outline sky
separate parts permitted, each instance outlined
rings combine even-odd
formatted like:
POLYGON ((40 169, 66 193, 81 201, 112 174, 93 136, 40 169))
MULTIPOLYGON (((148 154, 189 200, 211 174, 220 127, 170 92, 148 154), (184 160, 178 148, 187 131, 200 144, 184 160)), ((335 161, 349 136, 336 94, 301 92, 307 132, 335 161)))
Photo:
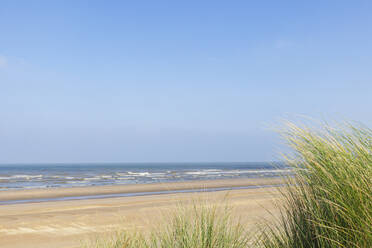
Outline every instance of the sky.
POLYGON ((0 4, 0 163, 139 162, 271 161, 280 159, 280 153, 284 147, 274 129, 282 119, 304 116, 322 120, 347 120, 361 122, 370 127, 372 122, 372 1, 128 1, 12 1, 2 0, 0 4))

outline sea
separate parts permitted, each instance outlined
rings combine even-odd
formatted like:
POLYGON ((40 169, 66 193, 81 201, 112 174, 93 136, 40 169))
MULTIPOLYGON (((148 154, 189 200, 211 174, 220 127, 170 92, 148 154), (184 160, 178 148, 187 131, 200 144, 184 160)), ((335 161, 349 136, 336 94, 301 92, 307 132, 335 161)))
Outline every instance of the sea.
POLYGON ((266 178, 277 177, 291 173, 291 169, 283 163, 275 162, 221 162, 217 163, 82 163, 60 164, 0 164, 0 190, 70 187, 106 185, 140 184, 166 182, 172 182, 196 180, 207 180, 241 178, 266 178))

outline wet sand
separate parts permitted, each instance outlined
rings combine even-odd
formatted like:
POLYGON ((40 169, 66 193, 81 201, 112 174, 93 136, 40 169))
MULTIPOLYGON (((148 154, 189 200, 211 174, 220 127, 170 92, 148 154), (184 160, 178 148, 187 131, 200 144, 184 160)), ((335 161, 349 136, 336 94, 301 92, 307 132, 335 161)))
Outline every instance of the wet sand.
MULTIPOLYGON (((241 214, 243 220, 249 227, 254 228, 256 222, 263 218, 269 219, 273 217, 267 211, 275 212, 272 201, 279 198, 276 187, 268 187, 201 193, 183 193, 160 195, 153 195, 96 199, 61 201, 53 201, 34 203, 13 204, 0 206, 0 247, 4 248, 13 247, 26 247, 31 248, 36 247, 45 248, 80 247, 81 243, 85 240, 94 238, 107 232, 111 232, 120 229, 135 229, 143 231, 151 229, 154 223, 159 223, 161 216, 167 214, 177 203, 182 202, 188 203, 190 199, 202 197, 212 201, 224 198, 227 192, 229 201, 237 213, 241 214)), ((158 184, 109 186, 56 189, 41 189, 0 192, 0 201, 39 198, 51 198, 69 196, 78 196, 102 194, 109 194, 135 192, 151 192, 160 191, 204 188, 235 187, 258 185, 276 185, 282 182, 278 179, 240 179, 236 180, 225 180, 203 181, 158 184)))

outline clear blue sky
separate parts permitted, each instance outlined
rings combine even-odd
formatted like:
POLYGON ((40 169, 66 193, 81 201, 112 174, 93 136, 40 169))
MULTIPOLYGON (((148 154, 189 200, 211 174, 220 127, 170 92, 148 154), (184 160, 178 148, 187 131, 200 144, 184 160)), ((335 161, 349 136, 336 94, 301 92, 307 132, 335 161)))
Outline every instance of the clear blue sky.
POLYGON ((0 163, 19 162, 194 161, 261 161, 276 160, 281 149, 276 136, 268 127, 275 125, 279 119, 294 115, 303 115, 319 118, 343 119, 360 121, 370 127, 372 122, 372 1, 6 1, 2 0, 0 7, 0 163))

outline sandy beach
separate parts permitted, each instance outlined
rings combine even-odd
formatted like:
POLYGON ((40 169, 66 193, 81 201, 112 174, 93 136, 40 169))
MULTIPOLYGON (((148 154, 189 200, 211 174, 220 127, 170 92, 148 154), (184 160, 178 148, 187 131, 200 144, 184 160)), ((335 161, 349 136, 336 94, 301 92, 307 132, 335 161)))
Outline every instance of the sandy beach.
POLYGON ((0 192, 0 201, 31 199, 42 199, 73 196, 79 196, 145 192, 155 192, 171 190, 221 188, 239 187, 259 185, 269 185, 264 188, 236 189, 224 191, 197 193, 179 193, 124 197, 114 197, 99 199, 53 201, 0 205, 0 248, 20 247, 58 248, 71 247, 80 247, 82 242, 97 237, 102 234, 122 229, 128 229, 147 230, 153 226, 161 216, 167 214, 178 202, 186 202, 194 198, 207 198, 212 201, 223 199, 228 192, 229 202, 242 217, 243 222, 250 228, 254 228, 256 221, 263 218, 272 218, 268 211, 273 210, 273 200, 278 199, 277 187, 270 187, 281 183, 281 179, 240 179, 236 180, 223 180, 201 181, 156 184, 104 186, 72 188, 40 189, 12 191, 6 191, 0 192))

